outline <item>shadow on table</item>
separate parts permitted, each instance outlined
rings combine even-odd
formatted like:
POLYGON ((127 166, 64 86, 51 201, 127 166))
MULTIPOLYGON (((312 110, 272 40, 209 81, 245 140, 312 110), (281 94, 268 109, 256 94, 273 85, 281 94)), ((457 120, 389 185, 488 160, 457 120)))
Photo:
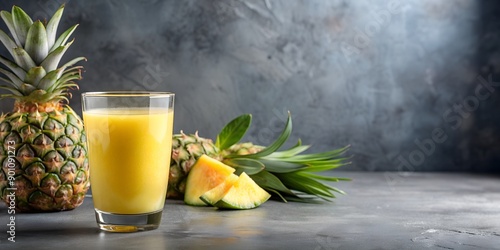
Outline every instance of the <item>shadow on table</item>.
POLYGON ((53 237, 59 235, 76 235, 80 236, 93 235, 98 235, 101 231, 95 226, 77 226, 71 227, 63 226, 59 225, 48 225, 50 226, 44 225, 35 227, 25 228, 20 227, 16 228, 16 234, 23 238, 35 237, 39 238, 39 237, 43 238, 45 236, 49 236, 53 237))

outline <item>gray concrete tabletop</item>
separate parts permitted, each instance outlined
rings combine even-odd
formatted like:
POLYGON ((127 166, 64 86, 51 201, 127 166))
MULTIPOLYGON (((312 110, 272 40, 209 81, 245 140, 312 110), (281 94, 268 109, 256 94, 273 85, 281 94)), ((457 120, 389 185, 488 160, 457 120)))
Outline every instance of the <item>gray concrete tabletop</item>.
POLYGON ((350 177, 354 181, 331 184, 349 193, 340 196, 332 202, 313 204, 291 202, 285 203, 272 200, 255 209, 236 211, 221 211, 208 207, 190 207, 177 200, 166 200, 161 226, 156 230, 132 233, 110 233, 99 231, 96 226, 91 196, 87 197, 83 205, 72 211, 49 213, 15 214, 15 242, 8 241, 7 224, 10 218, 5 204, 0 204, 0 249, 210 249, 500 249, 500 176, 458 173, 332 172, 335 176, 350 177))

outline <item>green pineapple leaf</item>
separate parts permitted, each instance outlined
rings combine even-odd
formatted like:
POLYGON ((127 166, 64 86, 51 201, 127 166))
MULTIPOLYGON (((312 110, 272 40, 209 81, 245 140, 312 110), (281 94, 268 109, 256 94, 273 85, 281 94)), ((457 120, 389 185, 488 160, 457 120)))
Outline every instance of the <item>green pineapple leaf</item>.
POLYGON ((24 83, 21 86, 21 90, 25 93, 29 93, 34 91, 35 90, 37 89, 32 85, 24 83))
POLYGON ((48 55, 48 47, 47 34, 44 26, 40 21, 36 21, 31 26, 28 33, 25 48, 26 52, 27 52, 37 65, 48 55))
POLYGON ((66 51, 72 44, 74 40, 72 40, 66 44, 58 47, 58 48, 49 53, 47 57, 45 58, 41 64, 41 65, 47 72, 52 71, 56 69, 62 57, 66 51))
POLYGON ((304 176, 297 172, 292 173, 282 174, 277 173, 275 174, 282 182, 285 186, 289 187, 293 187, 293 189, 308 194, 315 195, 318 197, 328 201, 328 198, 336 198, 331 191, 331 187, 328 186, 314 179, 304 176))
POLYGON ((76 29, 78 26, 78 24, 75 24, 69 28, 58 37, 60 38, 58 38, 50 49, 49 53, 55 50, 61 46, 65 44, 71 35, 76 29))
POLYGON ((297 171, 302 169, 307 168, 307 165, 301 163, 297 163, 282 161, 274 161, 266 160, 264 158, 258 160, 263 163, 265 166, 266 170, 267 170, 273 173, 285 173, 297 171))
MULTIPOLYGON (((9 30, 15 41, 15 44, 17 44, 17 46, 11 46, 7 47, 6 45, 6 48, 13 48, 18 46, 22 46, 15 32, 16 32, 13 20, 12 15, 10 12, 3 10, 1 12, 0 10, 0 15, 3 20, 7 26, 9 30)), ((9 50, 10 54, 11 53, 13 52, 9 50)))
POLYGON ((17 6, 13 6, 12 11, 12 17, 15 30, 16 35, 17 33, 17 39, 18 37, 21 46, 24 46, 25 43, 27 38, 28 32, 33 22, 29 15, 20 8, 17 6))
POLYGON ((4 69, 0 68, 0 73, 4 74, 6 76, 10 79, 10 82, 7 83, 11 83, 14 87, 19 88, 20 88, 23 83, 24 82, 20 79, 14 74, 4 69))
POLYGON ((47 37, 48 45, 49 48, 52 48, 56 40, 56 34, 58 26, 64 10, 64 4, 59 7, 59 8, 49 21, 46 28, 47 37))
POLYGON ((13 48, 15 48, 19 46, 13 41, 12 40, 6 33, 0 30, 0 40, 4 46, 11 55, 13 58, 14 56, 14 52, 13 48))
POLYGON ((46 72, 43 67, 39 66, 38 67, 34 67, 29 70, 27 76, 25 80, 25 82, 30 84, 36 86, 41 79, 46 75, 46 72))
MULTIPOLYGON (((5 86, 0 86, 0 89, 4 89, 9 91, 14 95, 8 94, 4 94, 0 95, 0 99, 16 96, 19 96, 23 94, 17 90, 17 89, 5 86)), ((0 80, 5 81, 7 81, 7 79, 0 77, 0 80)))
POLYGON ((11 70, 19 79, 25 79, 26 75, 26 71, 20 67, 16 64, 4 57, 0 55, 0 63, 1 63, 11 70))
POLYGON ((247 131, 251 124, 252 118, 251 114, 244 114, 234 119, 225 126, 217 136, 216 140, 215 145, 219 150, 223 150, 228 148, 241 140, 247 131))
MULTIPOLYGON (((63 70, 60 74, 64 73, 67 70, 65 69, 75 64, 80 61, 85 60, 85 61, 88 60, 84 57, 79 57, 75 58, 66 63, 62 66, 59 68, 63 70)), ((62 75, 58 75, 59 78, 62 75)), ((80 67, 84 68, 81 66, 80 66, 80 67)))
POLYGON ((256 174, 263 170, 264 170, 265 166, 259 161, 253 159, 239 158, 234 158, 230 159, 227 159, 222 162, 236 169, 235 174, 238 175, 244 172, 250 175, 256 174))
POLYGON ((285 159, 296 155, 301 153, 305 151, 311 147, 310 145, 302 145, 302 143, 300 139, 299 139, 298 143, 294 146, 289 149, 281 151, 275 152, 266 157, 279 158, 283 158, 285 159))
POLYGON ((48 90, 57 80, 58 71, 56 70, 54 70, 49 72, 41 79, 36 87, 39 89, 48 90))
POLYGON ((16 63, 26 71, 27 71, 31 68, 36 66, 35 62, 33 60, 29 55, 24 49, 20 47, 15 47, 17 48, 13 48, 14 52, 13 56, 16 63))
POLYGON ((270 145, 259 152, 254 154, 246 155, 246 157, 251 158, 259 158, 270 155, 271 154, 279 149, 288 139, 292 131, 292 124, 291 115, 289 111, 288 113, 288 117, 286 125, 283 131, 276 141, 270 145))
POLYGON ((81 79, 81 75, 79 71, 77 72, 69 72, 65 74, 63 74, 61 78, 57 80, 55 84, 54 84, 48 88, 48 91, 51 91, 55 89, 61 88, 61 86, 64 86, 64 88, 74 87, 77 85, 75 84, 74 84, 73 80, 77 80, 81 79), (69 84, 71 85, 66 85, 69 84))
MULTIPOLYGON (((337 158, 341 155, 345 153, 350 147, 349 145, 342 148, 330 151, 328 151, 320 153, 308 154, 296 155, 292 157, 293 160, 298 161, 318 161, 327 160, 335 158, 337 158)), ((274 155, 270 155, 270 156, 265 158, 275 158, 274 155)))
POLYGON ((287 201, 284 196, 289 196, 299 198, 299 197, 283 184, 276 176, 265 170, 262 171, 256 174, 250 176, 258 185, 268 191, 278 194, 283 201, 287 201))

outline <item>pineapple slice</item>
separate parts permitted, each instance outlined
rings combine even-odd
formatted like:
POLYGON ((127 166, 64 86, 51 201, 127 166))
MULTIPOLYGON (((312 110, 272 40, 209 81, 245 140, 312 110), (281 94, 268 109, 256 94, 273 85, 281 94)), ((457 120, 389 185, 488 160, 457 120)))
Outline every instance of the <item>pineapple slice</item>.
POLYGON ((224 182, 235 170, 234 168, 228 166, 221 162, 206 155, 202 155, 196 162, 192 168, 187 178, 186 186, 186 190, 184 198, 184 202, 189 205, 198 206, 206 206, 206 203, 199 198, 206 192, 214 188, 224 182))
POLYGON ((234 184, 239 178, 236 174, 232 174, 227 178, 225 179, 223 183, 220 184, 214 188, 204 193, 200 198, 200 199, 208 205, 214 206, 216 202, 217 202, 223 198, 232 187, 234 184))
POLYGON ((272 196, 254 182, 244 171, 238 179, 222 198, 213 205, 219 208, 226 209, 249 209, 257 207, 268 200, 272 196))

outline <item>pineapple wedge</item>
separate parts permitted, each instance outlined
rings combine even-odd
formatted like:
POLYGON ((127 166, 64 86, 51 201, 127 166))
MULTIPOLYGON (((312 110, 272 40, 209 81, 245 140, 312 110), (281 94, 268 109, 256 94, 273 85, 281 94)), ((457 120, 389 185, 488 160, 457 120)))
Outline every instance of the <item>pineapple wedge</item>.
POLYGON ((228 166, 221 162, 206 155, 202 155, 196 162, 192 168, 187 178, 186 185, 186 190, 184 198, 184 202, 189 205, 198 206, 206 206, 206 203, 199 198, 206 192, 216 187, 221 184, 231 175, 235 172, 234 168, 228 166))
POLYGON ((232 187, 236 181, 238 181, 239 177, 235 174, 231 174, 228 178, 225 179, 225 181, 214 188, 208 191, 201 196, 200 199, 208 205, 214 206, 216 202, 217 202, 223 198, 232 187))
POLYGON ((258 207, 269 199, 272 196, 254 182, 244 171, 238 179, 221 199, 214 204, 217 208, 224 209, 250 209, 258 207))

